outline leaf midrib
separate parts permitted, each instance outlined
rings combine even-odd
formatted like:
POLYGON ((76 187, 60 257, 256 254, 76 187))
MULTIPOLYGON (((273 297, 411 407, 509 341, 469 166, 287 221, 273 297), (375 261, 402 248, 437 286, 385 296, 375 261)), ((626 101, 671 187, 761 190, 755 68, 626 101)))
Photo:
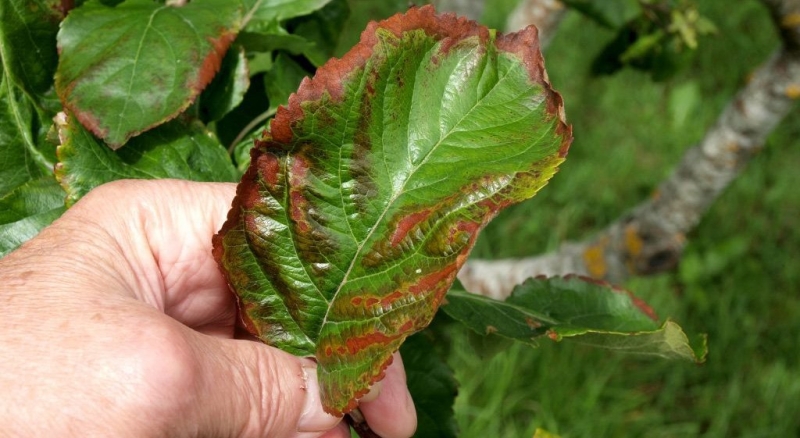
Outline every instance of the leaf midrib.
MULTIPOLYGON (((366 244, 371 238, 378 228, 378 224, 382 223, 386 215, 400 196, 405 193, 406 185, 411 181, 418 170, 425 165, 430 157, 438 148, 454 131, 455 127, 459 126, 462 121, 472 113, 486 97, 490 93, 486 93, 477 100, 458 122, 453 124, 446 133, 439 138, 436 144, 432 146, 425 156, 413 170, 408 175, 403 184, 392 196, 386 205, 378 218, 369 229, 369 232, 359 244, 350 264, 337 289, 328 302, 325 316, 320 326, 320 330, 327 324, 332 306, 331 304, 336 300, 344 285, 348 283, 349 277, 366 244)), ((439 44, 435 44, 428 52, 435 49, 439 44)), ((494 84, 492 88, 493 89, 498 84, 494 84)), ((418 73, 421 62, 417 69, 418 73)), ((503 79, 499 78, 498 83, 503 79)))

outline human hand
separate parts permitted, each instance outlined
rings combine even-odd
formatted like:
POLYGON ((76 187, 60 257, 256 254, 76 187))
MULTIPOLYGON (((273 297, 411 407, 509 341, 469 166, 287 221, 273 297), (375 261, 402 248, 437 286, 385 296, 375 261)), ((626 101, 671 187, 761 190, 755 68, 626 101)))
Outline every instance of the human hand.
MULTIPOLYGON (((234 184, 193 183, 184 181, 121 181, 96 188, 38 236, 0 261, 0 319, 4 325, 0 335, 0 420, 4 433, 25 436, 311 437, 349 437, 348 428, 337 418, 322 412, 313 360, 299 358, 252 340, 236 339, 236 303, 211 255, 211 236, 222 226, 235 191, 234 184)), ((386 438, 411 436, 417 423, 401 360, 397 355, 374 399, 359 406, 373 431, 386 438)))

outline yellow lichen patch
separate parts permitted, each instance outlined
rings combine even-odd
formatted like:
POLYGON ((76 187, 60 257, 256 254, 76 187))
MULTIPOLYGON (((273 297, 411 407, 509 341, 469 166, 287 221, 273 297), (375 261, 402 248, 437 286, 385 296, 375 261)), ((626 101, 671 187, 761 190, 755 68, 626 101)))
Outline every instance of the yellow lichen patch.
POLYGON ((607 239, 604 239, 599 242, 595 243, 585 250, 583 256, 585 265, 590 276, 596 278, 604 278, 607 273, 608 268, 605 259, 605 247, 607 243, 607 239))
POLYGON ((800 26, 800 13, 792 13, 784 17, 781 21, 781 26, 785 28, 789 28, 797 26, 800 26))
POLYGON ((627 251, 631 257, 636 257, 640 255, 643 249, 644 243, 639 234, 636 226, 631 224, 625 228, 625 246, 627 251))
POLYGON ((800 99, 800 85, 796 84, 791 84, 786 88, 785 92, 786 96, 787 96, 792 99, 800 99))

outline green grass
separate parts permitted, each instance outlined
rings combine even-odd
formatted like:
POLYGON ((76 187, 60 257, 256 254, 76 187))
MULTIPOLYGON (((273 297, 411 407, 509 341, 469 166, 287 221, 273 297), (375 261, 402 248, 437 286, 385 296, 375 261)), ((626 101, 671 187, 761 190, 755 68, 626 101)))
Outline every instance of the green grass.
MULTIPOLYGON (((489 359, 482 359, 463 333, 456 333, 450 362, 461 384, 456 409, 462 437, 530 437, 538 426, 566 437, 800 437, 800 189, 800 104, 770 138, 765 148, 711 209, 690 239, 682 265, 676 273, 630 281, 626 286, 650 302, 662 317, 670 316, 690 332, 708 332, 711 352, 705 365, 649 360, 545 340, 537 350, 517 345, 489 359)), ((719 35, 703 39, 693 67, 667 83, 654 83, 644 74, 628 70, 611 77, 591 78, 587 73, 593 55, 614 35, 575 15, 569 15, 545 56, 551 80, 565 98, 568 118, 574 126, 575 140, 567 161, 553 181, 537 197, 502 214, 481 236, 474 255, 481 257, 526 256, 554 249, 562 240, 586 238, 649 195, 691 145, 697 143, 750 73, 777 47, 777 38, 765 10, 755 1, 706 0, 702 2, 703 12, 718 24, 719 35)))

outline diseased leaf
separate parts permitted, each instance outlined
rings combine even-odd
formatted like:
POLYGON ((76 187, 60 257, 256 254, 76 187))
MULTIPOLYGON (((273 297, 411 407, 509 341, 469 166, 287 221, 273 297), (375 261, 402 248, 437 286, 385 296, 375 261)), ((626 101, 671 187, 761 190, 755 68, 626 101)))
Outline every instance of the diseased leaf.
POLYGON ((63 22, 57 39, 61 57, 56 76, 56 89, 65 106, 89 129, 114 149, 119 148, 130 138, 174 118, 191 104, 199 93, 213 78, 230 43, 236 35, 241 18, 240 5, 229 0, 213 0, 193 1, 182 7, 175 7, 148 0, 128 0, 112 9, 93 0, 73 10, 63 22))
POLYGON ((21 186, 0 200, 0 257, 4 256, 35 235, 61 215, 66 208, 64 204, 65 194, 53 177, 49 176, 31 181, 21 186))
POLYGON ((244 52, 241 48, 237 50, 229 50, 222 63, 219 73, 203 92, 200 99, 201 109, 203 120, 207 122, 219 120, 241 103, 250 84, 248 64, 244 52))
POLYGON ((227 222, 214 240, 214 254, 239 298, 243 318, 251 331, 266 342, 299 356, 317 356, 322 401, 327 411, 337 415, 350 410, 381 374, 406 337, 428 325, 473 245, 479 230, 502 208, 533 196, 549 180, 565 157, 572 133, 564 122, 562 101, 546 80, 535 29, 505 36, 453 15, 436 15, 429 6, 368 26, 360 43, 340 60, 329 61, 289 99, 289 106, 280 108, 267 135, 257 142, 250 168, 241 181, 227 222))
POLYGON ((426 338, 424 332, 416 335, 409 337, 400 349, 407 378, 407 385, 414 401, 417 414, 417 431, 414 438, 457 438, 457 426, 455 422, 453 406, 457 393, 457 382, 452 371, 447 364, 436 352, 432 341, 426 338))
POLYGON ((61 144, 58 149, 59 162, 56 167, 56 176, 67 194, 67 205, 72 205, 92 189, 104 183, 121 179, 142 179, 173 178, 200 181, 234 181, 238 175, 226 151, 206 128, 198 122, 186 124, 180 120, 173 121, 130 141, 126 147, 118 151, 112 151, 99 141, 72 116, 67 117, 62 114, 59 121, 59 133, 61 144))
POLYGON ((539 337, 546 336, 553 340, 573 339, 577 342, 638 354, 684 359, 702 362, 705 356, 705 339, 701 338, 690 342, 679 326, 670 320, 660 326, 652 309, 627 291, 596 280, 574 276, 530 279, 516 288, 504 302, 458 290, 451 290, 447 296, 447 304, 442 308, 447 314, 480 334, 494 334, 537 346, 539 337))

